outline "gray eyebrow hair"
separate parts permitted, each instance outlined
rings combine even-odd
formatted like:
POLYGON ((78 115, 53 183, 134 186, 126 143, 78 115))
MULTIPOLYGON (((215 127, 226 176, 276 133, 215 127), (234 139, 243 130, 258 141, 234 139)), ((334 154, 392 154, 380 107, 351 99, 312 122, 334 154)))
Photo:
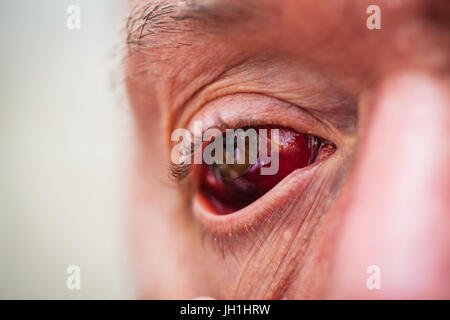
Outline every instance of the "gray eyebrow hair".
POLYGON ((126 43, 129 47, 137 49, 146 48, 172 48, 190 44, 181 40, 182 37, 175 37, 175 39, 168 37, 163 36, 180 34, 182 36, 188 34, 198 35, 203 33, 207 30, 218 33, 223 32, 223 27, 231 23, 236 23, 248 21, 249 17, 254 13, 254 6, 251 0, 190 0, 180 1, 158 0, 153 0, 149 2, 135 6, 128 17, 126 25, 126 30, 127 34, 126 43))

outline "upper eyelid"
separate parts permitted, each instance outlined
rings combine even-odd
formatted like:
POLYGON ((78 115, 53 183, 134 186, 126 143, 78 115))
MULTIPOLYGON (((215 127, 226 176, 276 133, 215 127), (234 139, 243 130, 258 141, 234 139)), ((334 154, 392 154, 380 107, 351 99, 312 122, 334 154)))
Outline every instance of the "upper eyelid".
MULTIPOLYGON (((223 67, 223 70, 211 79, 205 79, 205 83, 200 81, 197 88, 192 96, 187 92, 190 98, 184 101, 175 101, 177 106, 174 110, 174 116, 171 124, 183 127, 198 110, 208 103, 230 95, 251 93, 269 97, 300 107, 309 112, 318 114, 320 118, 329 118, 330 122, 337 128, 349 128, 353 130, 356 122, 358 94, 347 91, 346 87, 323 71, 317 68, 305 66, 305 63, 281 62, 275 57, 263 59, 244 52, 239 55, 239 59, 227 66, 218 66, 218 68, 223 67), (334 115, 340 116, 334 120, 334 115)), ((191 87, 189 92, 193 91, 191 87)))
POLYGON ((189 122, 181 126, 186 128, 192 132, 192 126, 195 121, 203 121, 205 127, 217 127, 219 123, 224 123, 231 128, 235 128, 248 126, 272 124, 287 127, 300 132, 316 135, 338 144, 341 134, 338 130, 328 123, 322 121, 318 116, 306 109, 285 101, 264 94, 254 93, 236 93, 217 98, 205 104, 192 115, 188 118, 189 122), (231 102, 226 102, 230 100, 235 100, 231 102), (217 102, 220 100, 225 102, 217 102))
MULTIPOLYGON (((285 99, 256 90, 252 91, 243 91, 235 90, 232 86, 227 90, 219 94, 214 94, 208 99, 199 98, 191 100, 185 105, 178 109, 176 115, 170 113, 169 122, 169 126, 172 130, 178 127, 187 127, 192 124, 198 114, 201 114, 206 107, 222 99, 226 99, 233 96, 241 95, 250 95, 272 100, 274 104, 284 106, 288 105, 295 108, 305 116, 299 117, 315 123, 316 128, 319 126, 325 129, 320 132, 309 132, 311 126, 307 127, 303 127, 304 132, 317 134, 331 141, 337 136, 352 135, 355 128, 357 111, 357 105, 352 98, 340 102, 344 109, 342 114, 333 108, 321 110, 321 106, 319 101, 314 107, 309 105, 305 106, 285 99), (339 127, 331 118, 339 113, 339 117, 349 123, 339 127), (325 134, 329 131, 329 135, 325 134)), ((209 96, 208 90, 205 97, 209 96)))

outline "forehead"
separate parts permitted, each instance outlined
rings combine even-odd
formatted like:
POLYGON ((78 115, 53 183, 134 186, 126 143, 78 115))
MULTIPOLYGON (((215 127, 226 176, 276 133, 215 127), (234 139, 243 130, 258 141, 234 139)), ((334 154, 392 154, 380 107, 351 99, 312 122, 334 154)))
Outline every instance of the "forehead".
POLYGON ((384 14, 388 16, 392 14, 406 16, 413 16, 427 18, 436 23, 443 23, 448 25, 448 20, 450 13, 450 4, 446 1, 410 0, 331 0, 318 2, 317 0, 131 0, 131 5, 139 14, 148 9, 145 13, 154 12, 153 18, 159 18, 164 17, 164 13, 170 13, 182 19, 198 17, 205 20, 214 20, 218 22, 226 22, 230 20, 248 19, 253 16, 260 16, 265 19, 272 17, 278 17, 280 21, 285 19, 324 25, 336 23, 352 24, 353 22, 361 20, 366 13, 366 9, 370 6, 375 5, 380 7, 384 14), (325 20, 316 20, 319 18, 328 18, 325 20))
POLYGON ((180 47, 184 44, 190 45, 200 39, 231 44, 241 48, 256 47, 261 43, 266 48, 270 46, 286 52, 303 52, 317 58, 325 55, 329 61, 331 52, 340 63, 350 55, 369 56, 385 57, 387 51, 398 56, 428 55, 433 46, 445 49, 447 54, 449 49, 450 1, 406 0, 375 1, 357 0, 325 1, 307 0, 162 0, 132 0, 133 9, 128 22, 128 44, 137 47, 155 49, 180 47), (368 6, 379 5, 381 17, 381 30, 368 30, 366 23, 370 15, 367 11, 368 6))
MULTIPOLYGON (((356 95, 364 88, 374 83, 380 78, 403 69, 424 69, 434 72, 449 72, 450 52, 450 1, 404 0, 372 1, 366 0, 335 0, 331 1, 303 0, 207 0, 163 1, 134 0, 128 23, 128 43, 131 55, 128 71, 133 74, 152 72, 151 76, 145 78, 147 88, 152 88, 160 101, 164 101, 168 108, 176 109, 187 97, 224 74, 231 77, 221 82, 226 87, 233 81, 242 90, 242 83, 261 87, 249 87, 245 90, 260 91, 270 94, 272 89, 285 92, 300 92, 302 88, 291 87, 304 80, 302 74, 313 80, 333 79, 335 83, 342 83, 346 90, 356 95), (367 28, 367 8, 374 4, 379 6, 381 13, 381 30, 371 30, 367 28), (262 82, 257 79, 266 79, 271 85, 262 82), (242 62, 242 67, 234 68, 242 62)), ((311 85, 315 87, 317 82, 312 81, 311 85)))

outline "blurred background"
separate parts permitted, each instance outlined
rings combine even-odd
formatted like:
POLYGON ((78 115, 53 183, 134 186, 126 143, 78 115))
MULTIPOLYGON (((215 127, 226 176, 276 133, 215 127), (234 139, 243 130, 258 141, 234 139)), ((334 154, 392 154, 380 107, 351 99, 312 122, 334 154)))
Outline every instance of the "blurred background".
POLYGON ((126 11, 126 0, 0 0, 0 7, 0 230, 0 299, 99 299, 134 298, 125 231, 124 206, 126 174, 128 166, 131 116, 122 89, 111 87, 111 80, 120 83, 121 31, 126 11), (65 284, 69 275, 65 272, 69 265, 78 265, 81 269, 81 290, 69 290, 65 284), (70 16, 66 9, 71 5, 79 5, 81 29, 70 30, 66 24, 70 16))

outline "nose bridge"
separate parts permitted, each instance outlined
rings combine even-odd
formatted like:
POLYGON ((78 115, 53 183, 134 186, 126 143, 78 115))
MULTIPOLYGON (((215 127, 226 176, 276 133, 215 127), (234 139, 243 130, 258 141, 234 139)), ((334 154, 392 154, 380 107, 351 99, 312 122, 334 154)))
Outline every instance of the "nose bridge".
POLYGON ((358 181, 364 188, 364 194, 360 194, 362 199, 368 197, 367 201, 374 201, 373 195, 377 195, 379 209, 388 212, 409 212, 408 216, 413 217, 412 212, 420 213, 441 210, 442 201, 446 201, 448 193, 443 188, 448 179, 450 119, 450 99, 446 80, 439 80, 425 74, 415 73, 407 73, 388 79, 382 83, 374 98, 373 105, 367 107, 373 109, 370 113, 370 119, 366 119, 367 127, 362 129, 361 153, 358 160, 359 172, 358 181), (366 190, 372 191, 367 194, 366 190))
POLYGON ((362 108, 369 108, 368 117, 361 122, 367 124, 362 128, 360 146, 351 183, 349 204, 342 230, 342 237, 336 261, 336 292, 340 295, 348 296, 393 298, 443 296, 449 297, 450 279, 448 273, 450 265, 449 170, 449 153, 450 113, 448 80, 421 73, 404 73, 383 81, 375 94, 372 104, 362 108), (372 265, 379 267, 381 274, 381 288, 369 289, 367 285, 367 269, 372 265))

